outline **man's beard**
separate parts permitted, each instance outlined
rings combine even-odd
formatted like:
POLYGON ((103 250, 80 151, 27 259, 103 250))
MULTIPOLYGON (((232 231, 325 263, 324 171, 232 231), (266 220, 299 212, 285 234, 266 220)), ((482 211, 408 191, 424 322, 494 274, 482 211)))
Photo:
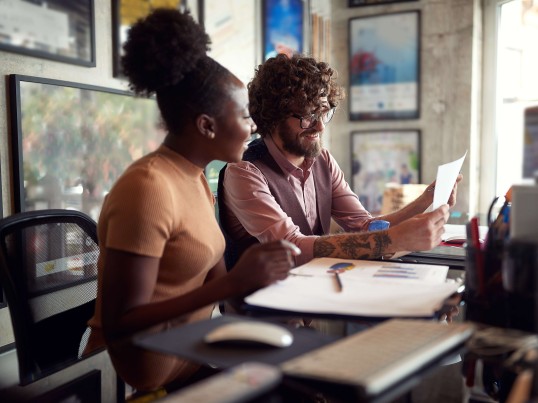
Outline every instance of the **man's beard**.
POLYGON ((284 150, 292 154, 300 157, 313 158, 319 156, 321 152, 321 148, 322 132, 316 132, 314 129, 309 129, 305 131, 298 137, 298 135, 294 133, 294 130, 290 129, 286 122, 282 122, 277 129, 282 142, 284 150), (317 141, 312 142, 308 140, 308 144, 304 144, 301 140, 301 137, 314 133, 318 133, 319 137, 317 141))

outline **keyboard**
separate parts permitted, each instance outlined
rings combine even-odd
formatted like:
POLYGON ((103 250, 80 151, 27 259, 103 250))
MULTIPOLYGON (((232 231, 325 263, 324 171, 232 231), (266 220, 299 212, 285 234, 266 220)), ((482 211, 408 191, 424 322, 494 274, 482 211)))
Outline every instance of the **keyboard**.
POLYGON ((311 380, 323 381, 352 387, 361 396, 373 396, 384 392, 406 378, 452 354, 456 354, 473 332, 473 325, 465 323, 452 323, 448 324, 429 320, 403 319, 391 319, 380 324, 283 363, 280 367, 286 375, 311 380))

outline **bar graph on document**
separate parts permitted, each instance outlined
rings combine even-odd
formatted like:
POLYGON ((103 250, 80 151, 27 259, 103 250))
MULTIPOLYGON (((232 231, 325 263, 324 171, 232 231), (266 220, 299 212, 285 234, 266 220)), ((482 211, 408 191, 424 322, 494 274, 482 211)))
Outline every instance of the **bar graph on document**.
POLYGON ((374 278, 379 278, 402 279, 413 279, 418 280, 420 277, 417 269, 411 266, 410 267, 394 266, 380 266, 372 276, 374 278))

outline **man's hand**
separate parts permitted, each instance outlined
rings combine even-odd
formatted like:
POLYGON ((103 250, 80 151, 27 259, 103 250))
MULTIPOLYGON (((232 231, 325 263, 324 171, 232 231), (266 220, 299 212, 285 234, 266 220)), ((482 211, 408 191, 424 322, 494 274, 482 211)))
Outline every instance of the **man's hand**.
POLYGON ((450 196, 448 202, 449 207, 453 207, 456 203, 457 199, 457 187, 459 182, 463 179, 463 175, 460 173, 457 178, 450 196))
MULTIPOLYGON (((457 187, 459 182, 463 179, 463 175, 460 173, 457 178, 451 193, 449 197, 448 203, 449 207, 453 207, 456 203, 457 199, 457 187)), ((433 196, 435 188, 436 181, 434 181, 427 187, 422 196, 432 200, 429 203, 433 202, 433 196)))
POLYGON ((449 209, 447 204, 441 206, 437 209, 431 212, 417 215, 389 229, 389 235, 396 250, 401 251, 412 251, 429 250, 436 246, 441 242, 441 238, 444 232, 444 225, 447 221, 449 217, 449 209))

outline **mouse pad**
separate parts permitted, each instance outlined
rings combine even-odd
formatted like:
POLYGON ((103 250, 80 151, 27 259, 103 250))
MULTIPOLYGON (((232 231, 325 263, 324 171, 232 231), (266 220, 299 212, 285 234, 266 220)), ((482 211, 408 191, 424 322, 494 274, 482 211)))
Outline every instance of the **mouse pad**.
POLYGON ((161 333, 136 336, 133 340, 134 344, 147 349, 177 356, 197 363, 209 365, 224 369, 248 361, 255 361, 275 365, 335 341, 336 337, 322 334, 312 328, 295 328, 287 327, 293 335, 294 340, 291 346, 282 348, 278 347, 228 345, 224 346, 206 344, 203 340, 206 333, 223 324, 238 321, 251 321, 257 319, 232 315, 226 315, 217 318, 200 321, 170 329, 161 333))

